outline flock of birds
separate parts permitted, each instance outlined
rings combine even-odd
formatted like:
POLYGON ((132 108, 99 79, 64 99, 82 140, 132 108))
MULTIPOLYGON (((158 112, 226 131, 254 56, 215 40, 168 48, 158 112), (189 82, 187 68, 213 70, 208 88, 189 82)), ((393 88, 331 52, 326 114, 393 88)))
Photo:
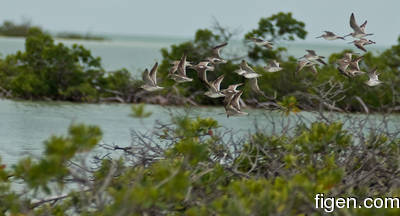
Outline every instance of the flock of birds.
MULTIPOLYGON (((188 62, 186 53, 179 60, 172 62, 172 66, 169 72, 168 77, 172 79, 177 83, 190 82, 194 80, 186 75, 186 67, 194 69, 197 73, 200 80, 205 84, 208 89, 204 94, 211 98, 224 98, 224 106, 227 116, 232 116, 249 115, 241 110, 240 98, 244 91, 236 89, 244 83, 229 85, 228 89, 220 89, 220 85, 224 78, 224 74, 212 81, 207 80, 207 71, 213 71, 216 65, 228 62, 220 56, 220 50, 229 44, 223 43, 212 48, 212 55, 204 60, 195 65, 188 62)), ((322 38, 326 40, 345 40, 346 37, 351 36, 357 40, 351 42, 360 50, 367 52, 364 46, 376 43, 364 37, 366 37, 374 34, 364 32, 367 22, 366 20, 362 25, 358 25, 355 19, 354 12, 350 17, 350 25, 354 32, 344 36, 339 36, 332 32, 326 30, 322 35, 316 38, 322 38)), ((339 72, 343 75, 350 78, 360 75, 367 74, 360 69, 359 63, 363 58, 363 56, 353 58, 354 53, 345 53, 343 58, 339 59, 337 62, 339 72)), ((309 68, 315 73, 317 73, 316 65, 320 63, 326 65, 323 56, 319 56, 314 50, 306 50, 307 53, 299 59, 296 74, 304 68, 309 68)), ((255 92, 263 94, 258 85, 257 78, 262 76, 250 67, 245 60, 242 60, 239 67, 235 72, 249 80, 251 88, 255 92)), ((157 61, 150 71, 147 68, 143 73, 143 81, 146 83, 140 87, 147 91, 156 91, 162 89, 157 83, 157 72, 158 64, 157 61)), ((378 79, 377 68, 375 68, 367 73, 369 80, 365 83, 370 86, 375 86, 383 83, 378 79)), ((277 72, 283 69, 276 60, 271 60, 264 68, 266 72, 277 72)), ((262 47, 269 49, 273 49, 273 44, 269 41, 259 38, 252 37, 250 40, 262 47)))

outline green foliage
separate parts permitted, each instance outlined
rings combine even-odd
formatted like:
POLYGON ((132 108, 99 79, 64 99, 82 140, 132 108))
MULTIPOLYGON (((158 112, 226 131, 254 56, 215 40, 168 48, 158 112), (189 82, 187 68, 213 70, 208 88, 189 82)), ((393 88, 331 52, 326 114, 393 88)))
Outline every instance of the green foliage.
MULTIPOLYGON (((0 27, 0 35, 7 36, 23 37, 27 36, 30 29, 31 28, 33 27, 31 23, 31 22, 26 20, 19 24, 17 24, 11 21, 7 20, 6 19, 0 27)), ((34 27, 37 28, 41 28, 39 27, 34 27)))
MULTIPOLYGON (((290 41, 294 41, 296 37, 304 40, 307 34, 305 30, 305 24, 302 22, 297 20, 292 17, 292 13, 279 12, 278 13, 266 18, 261 18, 258 23, 258 28, 253 30, 249 32, 245 35, 245 40, 249 40, 251 37, 262 38, 274 42, 282 40, 290 41)), ((276 47, 272 50, 263 48, 250 42, 249 46, 248 57, 255 61, 262 60, 266 62, 271 59, 282 60, 282 52, 287 50, 282 47, 276 47)))
POLYGON ((101 139, 102 133, 98 127, 81 125, 72 125, 69 129, 68 136, 64 137, 62 136, 53 136, 48 140, 44 142, 45 146, 45 150, 44 157, 38 161, 34 161, 30 157, 23 159, 13 168, 15 177, 22 180, 32 189, 43 189, 46 193, 51 193, 49 186, 49 180, 56 179, 59 184, 63 185, 62 179, 67 176, 69 172, 66 166, 67 161, 73 158, 76 154, 90 151, 96 146, 101 139))
MULTIPOLYGON (((123 159, 103 158, 93 171, 87 172, 89 181, 84 180, 83 175, 77 179, 68 162, 85 152, 92 151, 101 138, 101 131, 96 127, 80 125, 71 126, 67 136, 53 136, 45 142, 46 149, 41 159, 25 158, 10 170, 1 165, 0 174, 0 189, 3 194, 0 198, 0 210, 4 213, 44 215, 52 214, 63 215, 67 212, 83 215, 271 215, 320 215, 322 210, 315 209, 315 194, 322 193, 331 196, 356 196, 360 198, 367 196, 388 196, 390 191, 372 185, 376 183, 390 185, 393 179, 369 177, 364 181, 354 176, 368 171, 370 166, 377 165, 386 158, 391 161, 392 165, 384 165, 388 170, 382 172, 376 169, 377 175, 395 171, 398 167, 399 142, 384 135, 372 133, 365 141, 357 144, 339 122, 329 123, 315 122, 310 125, 299 125, 293 134, 268 135, 260 131, 247 137, 243 137, 246 141, 238 156, 230 160, 229 147, 225 149, 217 148, 223 138, 219 135, 211 135, 206 131, 218 129, 218 123, 212 119, 190 119, 186 117, 175 117, 171 127, 161 128, 173 137, 171 145, 160 156, 146 157, 146 162, 133 162, 145 155, 129 154, 122 158, 132 158, 132 162, 128 162, 123 159), (62 189, 66 179, 75 180, 77 184, 90 185, 89 189, 80 192, 70 191, 68 195, 51 205, 46 203, 37 204, 26 198, 21 198, 9 187, 11 182, 19 181, 27 185, 26 191, 41 189, 49 193, 59 190, 54 187, 54 181, 62 189), (367 161, 364 155, 374 152, 376 162, 371 162, 372 154, 367 161), (351 180, 361 180, 358 184, 353 184, 351 180)), ((371 215, 388 213, 397 214, 397 209, 385 209, 369 211, 365 209, 336 209, 334 213, 341 214, 349 212, 353 215, 371 215)), ((165 137, 160 140, 167 142, 170 138, 165 137)))
POLYGON ((13 97, 29 99, 44 99, 78 101, 94 102, 103 97, 111 97, 116 95, 125 101, 131 100, 133 94, 139 87, 140 81, 134 80, 130 72, 124 69, 106 73, 102 67, 100 58, 92 56, 91 52, 80 45, 73 44, 71 48, 61 43, 56 44, 53 39, 49 34, 43 33, 39 28, 31 28, 26 39, 24 52, 18 52, 14 55, 8 55, 4 60, 0 60, 0 86, 6 90, 10 91, 13 97))
POLYGON ((290 113, 296 113, 300 111, 300 110, 297 106, 297 101, 295 97, 292 96, 288 97, 284 97, 282 101, 277 103, 283 108, 282 111, 287 117, 290 113))

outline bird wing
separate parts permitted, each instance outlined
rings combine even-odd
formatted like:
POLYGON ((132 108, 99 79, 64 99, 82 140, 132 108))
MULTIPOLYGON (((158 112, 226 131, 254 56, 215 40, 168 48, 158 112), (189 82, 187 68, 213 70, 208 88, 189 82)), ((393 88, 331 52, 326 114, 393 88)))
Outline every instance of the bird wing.
POLYGON ((224 79, 224 75, 219 76, 216 80, 213 81, 211 85, 213 86, 213 87, 217 92, 220 91, 220 85, 223 79, 224 79))
POLYGON ((317 55, 315 51, 313 50, 305 50, 310 54, 316 56, 317 55))
POLYGON ((242 83, 237 84, 229 85, 227 89, 234 91, 236 91, 237 87, 241 86, 242 85, 244 84, 242 83))
POLYGON ((251 89, 255 92, 258 93, 261 91, 259 87, 257 78, 253 78, 249 79, 251 89))
POLYGON ((362 31, 356 22, 355 18, 354 13, 352 13, 350 19, 350 25, 352 29, 356 32, 362 32, 362 31))
POLYGON ((367 23, 367 19, 360 27, 360 28, 364 33, 365 29, 367 23))
POLYGON ((150 75, 148 69, 146 68, 142 75, 142 78, 144 82, 148 85, 154 85, 154 83, 150 77, 150 75))
POLYGON ((364 57, 365 56, 360 56, 350 62, 350 66, 354 68, 359 71, 360 69, 359 65, 359 61, 361 61, 364 57))
POLYGON ((170 65, 172 65, 171 68, 171 70, 170 68, 168 74, 173 74, 178 70, 179 60, 178 62, 174 62, 170 65))
POLYGON ((208 66, 210 62, 208 61, 201 61, 203 62, 200 62, 199 61, 198 66, 204 66, 204 67, 208 66))
POLYGON ((340 59, 336 62, 339 64, 339 68, 343 71, 347 71, 346 70, 348 67, 350 63, 346 60, 344 59, 340 59))
POLYGON ((351 77, 347 72, 343 70, 339 67, 337 68, 341 74, 349 78, 351 78, 351 77))
POLYGON ((158 63, 157 61, 153 67, 150 72, 150 76, 151 80, 153 80, 154 85, 157 85, 157 75, 158 63))
POLYGON ((208 83, 207 76, 207 68, 198 68, 197 70, 198 76, 200 79, 200 80, 205 82, 208 83))
POLYGON ((352 59, 352 53, 345 53, 343 59, 349 61, 353 60, 352 59))
POLYGON ((272 45, 274 44, 270 43, 272 42, 266 41, 263 46, 269 49, 272 49, 274 47, 272 45))
POLYGON ((330 31, 323 31, 325 32, 327 36, 333 37, 337 35, 336 34, 330 31))
POLYGON ((299 61, 297 65, 296 72, 296 74, 304 68, 304 67, 307 63, 307 61, 303 60, 301 61, 299 61))
POLYGON ((183 75, 181 76, 186 76, 186 59, 187 55, 186 54, 182 54, 184 55, 182 56, 177 68, 178 74, 183 75))
POLYGON ((363 45, 356 43, 355 42, 355 46, 361 50, 365 52, 367 52, 367 50, 365 49, 363 45))
POLYGON ((247 62, 243 60, 240 66, 241 69, 249 73, 256 73, 247 63, 247 62))
POLYGON ((225 94, 224 101, 223 101, 225 109, 228 107, 226 106, 230 106, 232 100, 235 94, 233 93, 229 93, 231 94, 225 94))
POLYGON ((227 45, 229 44, 226 42, 224 43, 216 46, 212 49, 213 57, 215 57, 221 59, 222 59, 220 55, 220 49, 226 46, 227 45))
POLYGON ((377 67, 375 67, 375 68, 371 70, 368 74, 369 78, 372 80, 378 80, 378 74, 376 73, 377 71, 377 67))
POLYGON ((271 67, 279 67, 279 62, 278 62, 275 60, 270 60, 269 63, 271 67))
POLYGON ((327 63, 320 58, 318 58, 317 61, 325 65, 327 65, 327 63))
POLYGON ((243 90, 240 91, 234 95, 232 99, 230 104, 239 111, 240 111, 240 98, 243 93, 243 90))

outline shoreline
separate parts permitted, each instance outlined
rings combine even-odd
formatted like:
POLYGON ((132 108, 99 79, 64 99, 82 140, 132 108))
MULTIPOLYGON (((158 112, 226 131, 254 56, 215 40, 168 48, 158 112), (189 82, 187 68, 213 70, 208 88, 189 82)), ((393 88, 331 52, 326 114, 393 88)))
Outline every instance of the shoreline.
MULTIPOLYGON (((157 106, 166 107, 187 108, 185 107, 205 109, 210 108, 218 108, 222 109, 225 108, 221 105, 206 105, 202 104, 198 105, 181 105, 170 103, 165 104, 157 103, 149 103, 141 102, 137 103, 133 102, 124 102, 110 101, 88 102, 75 101, 61 100, 29 100, 17 98, 6 98, 0 96, 0 101, 24 102, 41 103, 54 103, 76 105, 135 105, 140 105, 140 104, 157 106)), ((346 114, 359 115, 400 115, 400 111, 384 112, 370 111, 369 113, 361 112, 342 112, 331 110, 323 110, 324 113, 346 114)), ((252 105, 246 102, 244 109, 249 110, 256 110, 275 111, 279 111, 279 109, 270 109, 252 105)), ((299 113, 304 112, 320 112, 315 109, 300 109, 299 113)))

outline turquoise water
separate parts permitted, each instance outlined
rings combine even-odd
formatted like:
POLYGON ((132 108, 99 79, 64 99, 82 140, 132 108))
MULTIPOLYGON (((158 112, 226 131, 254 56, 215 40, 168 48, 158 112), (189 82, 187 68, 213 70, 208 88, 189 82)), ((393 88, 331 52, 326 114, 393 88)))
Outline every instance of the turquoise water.
POLYGON ((154 105, 147 105, 146 110, 153 113, 150 117, 142 120, 135 119, 129 116, 131 109, 129 104, 81 104, 62 102, 33 102, 4 100, 0 100, 0 155, 6 163, 14 163, 23 156, 28 155, 39 156, 43 150, 43 141, 50 137, 50 135, 65 135, 70 124, 77 123, 82 123, 100 126, 104 134, 102 143, 111 144, 117 144, 121 146, 126 146, 131 143, 131 130, 142 131, 146 131, 151 130, 157 121, 168 123, 172 114, 184 114, 189 113, 191 117, 211 117, 219 121, 222 130, 232 130, 237 134, 243 134, 255 129, 256 121, 260 128, 265 128, 270 127, 265 120, 260 121, 260 116, 266 115, 273 119, 281 119, 281 113, 262 110, 249 109, 250 116, 226 118, 223 108, 217 107, 189 108, 165 107, 154 105))
MULTIPOLYGON (((238 137, 244 134, 258 130, 269 133, 280 132, 285 125, 296 126, 296 120, 299 116, 303 118, 305 123, 309 123, 315 119, 316 114, 305 112, 289 118, 284 116, 279 112, 260 109, 244 109, 250 114, 246 116, 226 118, 223 107, 206 107, 188 108, 153 105, 146 105, 146 110, 152 112, 151 117, 140 120, 130 117, 131 105, 127 104, 83 104, 63 102, 39 102, 0 100, 0 155, 6 164, 15 164, 21 157, 29 155, 39 157, 44 149, 43 142, 52 135, 65 135, 70 124, 77 123, 82 123, 100 126, 103 132, 103 139, 101 143, 129 146, 131 142, 131 131, 149 132, 153 129, 157 121, 164 123, 169 123, 172 115, 188 114, 191 118, 200 117, 211 117, 217 120, 221 126, 217 131, 222 132, 230 131, 238 137)), ((387 125, 381 125, 383 116, 379 115, 370 115, 368 126, 382 129, 386 126, 393 132, 400 131, 400 116, 394 114, 388 121, 387 125)), ((331 113, 325 115, 332 120, 344 120, 345 126, 351 129, 365 118, 365 115, 353 114, 347 119, 344 114, 331 113)), ((354 134, 359 132, 355 129, 354 134)))

